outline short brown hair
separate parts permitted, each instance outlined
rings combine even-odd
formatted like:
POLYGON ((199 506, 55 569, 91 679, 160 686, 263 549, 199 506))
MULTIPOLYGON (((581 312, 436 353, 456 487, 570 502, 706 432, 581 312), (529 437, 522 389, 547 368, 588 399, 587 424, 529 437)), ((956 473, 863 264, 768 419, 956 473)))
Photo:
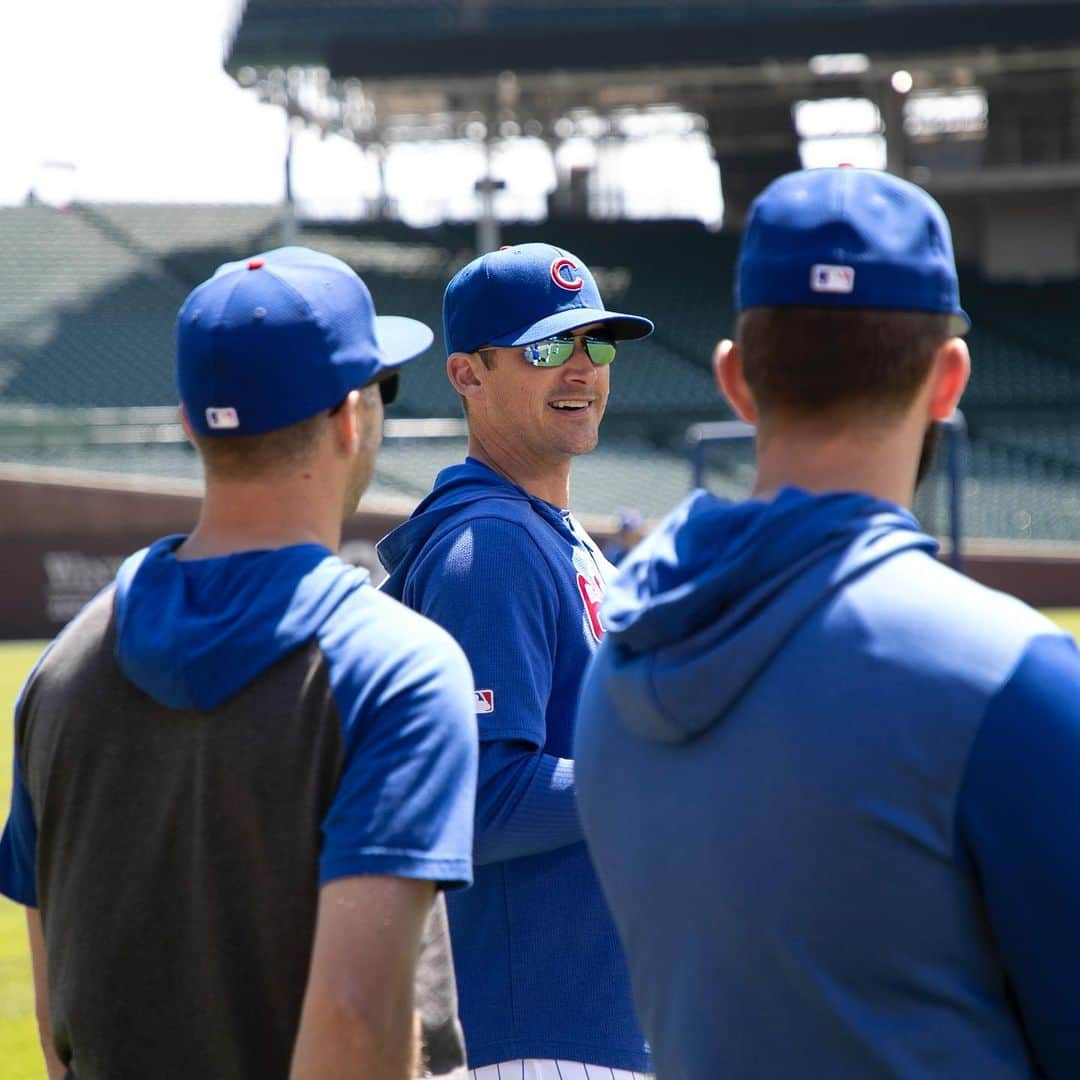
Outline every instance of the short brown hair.
POLYGON ((909 404, 928 375, 935 351, 949 338, 949 315, 911 311, 794 306, 751 308, 740 315, 737 332, 744 376, 759 410, 800 420, 832 412, 854 411, 889 415, 909 404))
POLYGON ((261 434, 237 436, 193 434, 195 444, 202 458, 208 475, 225 480, 253 480, 263 478, 277 469, 301 464, 310 457, 314 450, 326 415, 324 411, 289 426, 261 434))

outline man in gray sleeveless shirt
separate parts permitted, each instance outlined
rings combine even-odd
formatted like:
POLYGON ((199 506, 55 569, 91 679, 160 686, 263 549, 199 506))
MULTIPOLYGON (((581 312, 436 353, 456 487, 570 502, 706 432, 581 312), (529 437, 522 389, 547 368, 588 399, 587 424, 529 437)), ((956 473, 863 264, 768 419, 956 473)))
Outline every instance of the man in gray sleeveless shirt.
POLYGON ((468 662, 447 633, 372 588, 366 574, 336 558, 343 522, 369 483, 399 365, 429 346, 431 331, 410 319, 376 319, 368 289, 345 263, 307 249, 286 248, 225 266, 189 296, 177 320, 177 375, 186 426, 206 469, 206 495, 193 533, 164 538, 126 561, 114 582, 68 626, 31 673, 17 703, 12 809, 0 846, 0 891, 27 907, 40 1023, 51 1078, 379 1078, 453 1074, 465 1064, 440 890, 470 883, 477 740, 468 662), (416 1054, 416 1026, 423 1030, 423 1054, 416 1054))

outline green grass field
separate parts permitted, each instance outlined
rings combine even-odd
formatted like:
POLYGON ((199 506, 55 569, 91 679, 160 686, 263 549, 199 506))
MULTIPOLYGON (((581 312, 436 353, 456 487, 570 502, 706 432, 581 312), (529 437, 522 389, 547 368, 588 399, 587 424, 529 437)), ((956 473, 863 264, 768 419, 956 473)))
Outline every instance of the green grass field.
MULTIPOLYGON (((37 1039, 33 1010, 32 988, 23 910, 0 896, 0 1080, 39 1080, 45 1075, 37 1039)), ((0 817, 6 820, 11 778, 11 716, 16 693, 43 647, 41 643, 0 644, 0 757, 0 817)), ((1080 639, 1080 609, 1054 609, 1046 613, 1080 639)))
MULTIPOLYGON (((38 1080, 46 1075, 37 1038, 25 921, 23 910, 0 896, 0 1080, 38 1080)), ((42 643, 0 644, 0 787, 0 814, 6 822, 10 794, 12 735, 12 708, 20 686, 42 649, 42 643)))

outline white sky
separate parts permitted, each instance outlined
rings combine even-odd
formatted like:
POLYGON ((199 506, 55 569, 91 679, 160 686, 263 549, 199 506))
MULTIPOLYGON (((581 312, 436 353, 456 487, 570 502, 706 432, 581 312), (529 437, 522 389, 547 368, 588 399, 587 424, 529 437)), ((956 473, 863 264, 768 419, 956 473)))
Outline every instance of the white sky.
MULTIPOLYGON (((285 121, 280 109, 259 104, 251 92, 240 89, 221 68, 223 45, 240 0, 0 0, 0 205, 17 205, 33 190, 46 201, 217 202, 268 203, 282 198, 285 121)), ((629 213, 693 212, 716 221, 721 208, 716 169, 701 136, 651 144, 651 155, 641 143, 601 150, 597 173, 624 189, 623 202, 629 213)), ((406 220, 424 225, 444 217, 469 218, 474 205, 473 185, 485 166, 479 146, 458 143, 400 147, 388 155, 386 181, 406 220)), ((340 138, 323 140, 306 132, 297 138, 293 187, 301 204, 322 214, 347 216, 358 213, 378 188, 375 160, 340 138)), ((496 175, 508 180, 510 190, 499 197, 500 214, 542 218, 546 195, 555 183, 555 165, 544 145, 534 140, 520 140, 495 152, 496 175)), ((567 145, 557 159, 564 164, 582 151, 567 145)))
MULTIPOLYGON (((221 67, 223 47, 241 0, 0 0, 0 205, 17 205, 33 190, 46 201, 197 202, 271 203, 282 199, 286 128, 283 113, 238 87, 221 67)), ((494 171, 510 188, 496 198, 499 215, 542 219, 557 167, 591 163, 615 210, 633 216, 694 215, 716 223, 722 210, 717 171, 703 133, 661 135, 597 147, 581 139, 562 144, 554 159, 541 141, 521 139, 495 147, 494 171)), ((443 143, 401 146, 389 153, 384 175, 404 219, 418 225, 473 216, 473 183, 483 175, 484 159, 479 144, 443 143)), ((297 137, 293 187, 303 209, 327 216, 355 216, 379 188, 375 159, 344 140, 304 133, 297 137)))
POLYGON ((222 44, 235 0, 5 0, 0 6, 0 204, 21 203, 29 187, 46 188, 70 182, 73 196, 86 201, 212 201, 267 202, 280 198, 284 124, 280 111, 260 104, 237 87, 221 68, 222 44), (49 163, 74 165, 73 171, 49 163))

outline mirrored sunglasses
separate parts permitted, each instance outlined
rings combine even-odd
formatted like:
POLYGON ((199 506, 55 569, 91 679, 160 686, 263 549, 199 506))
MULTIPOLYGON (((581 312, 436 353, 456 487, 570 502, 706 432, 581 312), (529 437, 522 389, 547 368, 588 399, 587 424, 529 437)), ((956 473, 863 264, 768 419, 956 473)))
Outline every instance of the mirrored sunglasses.
MULTIPOLYGON (((570 360, 574 353, 576 342, 572 336, 558 336, 522 346, 522 354, 525 361, 533 367, 550 368, 562 366, 570 360)), ((616 355, 616 345, 611 339, 587 336, 581 339, 593 366, 605 366, 611 364, 616 355)), ((475 350, 479 352, 494 351, 494 347, 488 346, 475 350)))
MULTIPOLYGON (((399 376, 396 372, 385 373, 358 388, 363 389, 371 385, 377 385, 379 389, 381 402, 385 406, 389 405, 396 399, 399 387, 399 376)), ((340 402, 329 410, 329 415, 333 416, 341 410, 346 399, 343 398, 340 402)))
POLYGON ((384 406, 391 404, 396 400, 399 388, 399 375, 396 371, 377 380, 380 393, 381 400, 384 406))
MULTIPOLYGON (((562 366, 570 360, 576 348, 576 339, 571 336, 557 336, 545 340, 525 345, 522 350, 525 361, 535 367, 552 368, 562 366)), ((587 336, 580 339, 592 364, 596 366, 605 366, 611 364, 616 354, 616 344, 608 338, 587 336)))

